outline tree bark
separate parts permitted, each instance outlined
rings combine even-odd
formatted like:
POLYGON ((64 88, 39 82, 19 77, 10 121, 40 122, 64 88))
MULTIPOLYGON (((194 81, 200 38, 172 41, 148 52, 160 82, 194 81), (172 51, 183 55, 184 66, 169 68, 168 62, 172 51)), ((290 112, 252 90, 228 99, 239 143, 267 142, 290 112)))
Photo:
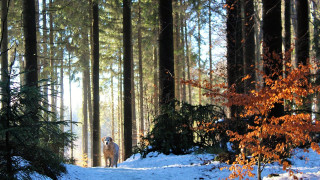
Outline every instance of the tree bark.
POLYGON ((87 82, 88 82, 87 78, 89 77, 88 68, 89 65, 88 60, 90 59, 88 55, 89 52, 87 52, 88 49, 86 48, 89 43, 87 33, 83 33, 83 45, 84 43, 86 49, 82 55, 81 54, 82 68, 82 87, 83 97, 82 112, 83 116, 82 133, 82 151, 83 151, 82 155, 85 156, 85 164, 87 167, 88 163, 88 159, 86 158, 88 155, 88 86, 87 82))
POLYGON ((131 0, 124 0, 123 3, 123 33, 124 63, 123 83, 124 87, 124 154, 125 158, 124 160, 130 157, 132 153, 132 123, 133 125, 132 116, 132 96, 131 92, 133 88, 131 87, 132 85, 131 79, 133 78, 132 75, 132 44, 131 46, 132 39, 132 35, 131 12, 131 0))
MULTIPOLYGON (((264 44, 263 48, 263 52, 264 70, 266 75, 271 77, 274 80, 278 79, 281 74, 282 76, 282 71, 283 67, 282 62, 282 37, 281 14, 281 0, 263 0, 263 24, 262 28, 263 32, 263 40, 264 44)), ((275 117, 281 117, 284 113, 284 107, 283 103, 276 103, 274 107, 271 111, 269 115, 270 117, 274 116, 275 117)))
POLYGON ((8 95, 7 92, 7 85, 9 88, 8 79, 8 29, 7 25, 8 7, 8 1, 6 0, 2 0, 1 5, 1 45, 0 43, 1 49, 0 48, 1 54, 1 80, 4 84, 5 82, 5 87, 1 87, 1 94, 2 98, 1 103, 2 107, 6 107, 8 105, 4 102, 7 102, 8 95))
POLYGON ((54 69, 55 71, 54 52, 55 52, 53 40, 54 40, 53 29, 53 17, 52 12, 53 14, 52 7, 53 9, 52 0, 49 0, 49 8, 50 12, 49 17, 49 24, 50 28, 49 35, 50 53, 50 77, 51 79, 50 83, 51 99, 51 110, 54 114, 56 111, 55 93, 55 81, 56 77, 55 73, 54 69))
POLYGON ((25 59, 26 63, 25 68, 26 73, 25 78, 25 82, 27 86, 38 86, 37 81, 38 81, 37 60, 37 51, 36 32, 35 11, 35 0, 23 0, 23 18, 25 42, 25 59))
MULTIPOLYGON (((211 10, 211 0, 209 0, 208 5, 209 17, 208 15, 209 23, 208 21, 209 31, 209 81, 212 86, 213 83, 213 81, 212 77, 213 79, 212 72, 213 74, 212 63, 212 30, 211 23, 212 25, 211 19, 212 15, 211 10)), ((210 97, 210 103, 213 104, 213 99, 214 98, 210 97)))
POLYGON ((140 130, 139 134, 142 135, 144 134, 144 105, 143 101, 144 97, 143 88, 143 75, 142 58, 142 40, 141 25, 142 27, 141 20, 141 9, 140 0, 138 2, 138 39, 139 63, 139 82, 140 106, 140 130))
MULTIPOLYGON (((231 0, 228 0, 227 3, 228 6, 227 11, 227 63, 228 85, 229 89, 234 86, 236 93, 243 93, 244 84, 241 80, 243 76, 243 61, 242 42, 241 44, 242 38, 242 27, 240 18, 241 14, 240 1, 235 2, 231 0)), ((241 107, 237 106, 230 106, 230 117, 238 117, 238 115, 241 111, 241 107)))
POLYGON ((244 0, 244 26, 245 26, 243 34, 244 36, 244 76, 249 75, 252 77, 244 81, 245 92, 249 94, 250 91, 255 89, 255 83, 251 82, 256 81, 255 72, 255 49, 254 28, 255 21, 254 14, 254 5, 253 0, 244 0))
MULTIPOLYGON (((296 9, 297 13, 297 42, 296 46, 297 62, 297 66, 301 64, 302 65, 309 65, 310 63, 310 58, 309 54, 310 42, 309 21, 309 5, 308 0, 297 0, 297 5, 296 9)), ((308 97, 304 98, 303 107, 307 112, 312 112, 312 96, 309 95, 308 97)), ((310 83, 310 79, 309 77, 309 81, 310 83)))
POLYGON ((93 93, 93 143, 92 141, 93 147, 93 167, 100 166, 101 162, 100 131, 100 121, 99 117, 100 113, 99 100, 99 22, 98 24, 99 18, 98 0, 93 0, 92 8, 93 16, 92 28, 93 34, 93 58, 92 71, 93 93))
MULTIPOLYGON (((286 0, 285 3, 285 41, 284 45, 285 49, 285 62, 291 63, 291 53, 290 48, 291 50, 291 0, 286 0)), ((286 71, 287 73, 287 70, 286 71)))
POLYGON ((175 95, 174 72, 174 60, 173 51, 174 53, 173 44, 173 29, 172 6, 172 0, 161 0, 159 3, 159 18, 160 22, 159 41, 159 75, 160 81, 159 85, 160 89, 160 106, 167 104, 173 100, 175 95))

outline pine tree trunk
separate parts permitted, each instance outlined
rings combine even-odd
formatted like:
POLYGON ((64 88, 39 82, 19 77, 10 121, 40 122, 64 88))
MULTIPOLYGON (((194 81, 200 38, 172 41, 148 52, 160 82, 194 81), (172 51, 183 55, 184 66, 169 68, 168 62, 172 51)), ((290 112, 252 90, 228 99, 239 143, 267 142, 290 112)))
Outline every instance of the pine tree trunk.
MULTIPOLYGON (((42 39, 43 43, 43 79, 47 80, 44 82, 43 95, 46 100, 48 100, 48 80, 47 82, 48 76, 48 63, 47 58, 48 54, 47 45, 47 25, 47 17, 46 12, 47 14, 46 0, 42 0, 42 15, 43 37, 42 39)), ((44 103, 44 108, 48 110, 49 108, 48 103, 44 103)), ((44 115, 44 119, 47 120, 48 120, 48 115, 46 112, 44 115)))
MULTIPOLYGON (((317 13, 318 8, 318 4, 315 2, 313 2, 313 15, 314 21, 313 19, 314 28, 314 32, 313 37, 314 45, 313 49, 315 50, 315 54, 316 62, 319 63, 320 61, 320 51, 319 42, 320 32, 319 34, 320 28, 320 21, 319 16, 317 13)), ((317 120, 318 118, 319 120, 320 116, 318 113, 320 112, 320 94, 318 93, 316 98, 316 112, 319 112, 315 114, 317 120)), ((320 83, 320 70, 319 70, 315 73, 317 74, 316 83, 318 86, 320 83)))
MULTIPOLYGON (((304 65, 309 65, 310 63, 310 58, 309 54, 310 42, 309 21, 309 5, 308 0, 297 0, 297 9, 296 7, 297 15, 297 42, 296 46, 297 62, 297 67, 299 64, 304 65)), ((309 113, 313 112, 312 111, 312 97, 309 95, 308 97, 304 98, 303 106, 305 110, 309 113)), ((309 81, 310 83, 310 78, 309 81)))
MULTIPOLYGON (((64 62, 63 53, 61 49, 60 51, 62 55, 60 71, 60 121, 64 121, 64 81, 63 83, 64 75, 64 62)), ((63 158, 64 158, 64 146, 63 144, 60 150, 60 157, 63 158)), ((64 126, 63 123, 60 127, 61 131, 64 132, 64 126)))
POLYGON ((175 92, 174 75, 174 65, 173 32, 173 28, 172 5, 172 0, 161 0, 159 3, 159 18, 160 22, 159 39, 159 77, 160 81, 159 85, 160 91, 160 106, 170 103, 174 98, 175 92))
MULTIPOLYGON (((286 0, 285 3, 285 41, 284 45, 285 49, 285 62, 291 63, 291 51, 290 53, 291 45, 291 0, 286 0)), ((287 72, 286 70, 285 72, 287 72)))
POLYGON ((250 91, 255 89, 255 84, 251 81, 256 81, 255 72, 255 49, 254 28, 255 21, 254 14, 254 7, 253 0, 245 0, 243 1, 244 9, 244 33, 243 31, 244 47, 244 75, 249 75, 252 77, 244 81, 245 92, 249 94, 250 91))
MULTIPOLYGON (((175 12, 174 15, 174 24, 175 28, 174 37, 174 50, 175 48, 174 57, 174 70, 175 78, 174 76, 175 82, 175 98, 179 101, 181 100, 180 85, 180 48, 180 44, 179 21, 179 16, 178 12, 175 12)), ((179 7, 178 2, 178 0, 176 0, 174 4, 175 4, 175 7, 179 7)))
MULTIPOLYGON (((184 23, 184 14, 182 11, 180 14, 180 25, 181 37, 180 35, 181 43, 181 58, 180 58, 182 66, 182 78, 184 82, 186 80, 186 61, 185 44, 185 40, 184 23)), ((182 84, 181 99, 184 102, 186 102, 186 84, 184 83, 182 84)), ((183 5, 183 1, 181 0, 180 1, 180 5, 183 5)))
POLYGON ((139 135, 143 135, 144 133, 144 105, 143 101, 144 97, 143 88, 143 75, 142 58, 142 42, 141 25, 142 27, 141 20, 141 11, 140 0, 138 2, 138 39, 139 63, 139 82, 140 106, 140 130, 139 135))
POLYGON ((92 9, 92 15, 93 19, 92 20, 93 42, 92 46, 93 50, 93 57, 92 72, 93 94, 93 140, 92 144, 93 152, 93 167, 100 166, 101 162, 101 153, 100 140, 101 142, 100 133, 100 121, 99 117, 100 113, 99 100, 99 22, 98 24, 99 18, 99 13, 98 2, 97 0, 93 0, 92 9))
POLYGON ((55 97, 55 79, 54 64, 55 66, 54 59, 54 53, 55 51, 53 41, 54 37, 53 32, 53 17, 52 12, 53 14, 52 7, 53 9, 52 0, 49 0, 49 8, 50 12, 49 17, 50 21, 49 19, 50 28, 49 35, 50 53, 50 74, 51 82, 50 80, 51 102, 51 110, 54 114, 56 112, 55 97))
MULTIPOLYGON (((209 81, 211 85, 213 84, 212 73, 213 73, 212 64, 212 36, 211 17, 212 16, 211 9, 211 0, 209 0, 208 4, 209 4, 208 8, 209 14, 208 18, 209 20, 208 27, 209 25, 209 81)), ((214 98, 210 97, 210 103, 213 104, 213 99, 214 98)))
MULTIPOLYGON (((198 37, 197 41, 198 45, 198 55, 197 53, 198 59, 198 78, 200 85, 202 80, 201 73, 201 28, 200 15, 201 15, 200 11, 200 7, 199 3, 201 2, 198 2, 197 17, 198 36, 197 39, 198 37)), ((200 87, 198 93, 199 99, 199 103, 201 106, 202 102, 202 90, 200 87)))
POLYGON ((153 59, 154 79, 154 106, 155 116, 157 116, 159 111, 159 86, 158 82, 159 84, 159 79, 158 75, 159 73, 158 68, 159 70, 158 63, 158 54, 157 47, 155 46, 153 46, 153 59))
POLYGON ((114 84, 113 79, 114 75, 113 71, 112 66, 110 67, 111 73, 111 117, 112 115, 111 120, 111 134, 112 138, 116 139, 114 138, 116 138, 115 135, 115 120, 114 105, 114 84))
MULTIPOLYGON (((134 76, 134 67, 135 67, 134 63, 133 54, 133 50, 131 50, 131 69, 131 90, 132 112, 132 147, 136 146, 137 144, 137 126, 136 109, 136 93, 135 89, 136 89, 135 85, 134 76)), ((132 49, 132 46, 131 47, 132 49)))
POLYGON ((131 91, 133 90, 132 83, 132 42, 132 36, 131 13, 131 0, 124 0, 123 3, 123 35, 124 63, 123 61, 124 67, 123 79, 124 91, 124 146, 124 160, 130 157, 132 153, 132 135, 133 131, 132 127, 133 125, 132 102, 132 93, 131 91))
POLYGON ((297 48, 297 65, 301 64, 305 65, 309 64, 309 49, 310 43, 309 30, 309 5, 308 0, 297 0, 297 5, 296 9, 297 13, 297 48))
MULTIPOLYGON (((88 86, 87 82, 88 82, 87 78, 89 77, 88 74, 88 65, 89 67, 88 58, 89 60, 88 52, 85 51, 85 53, 81 55, 82 66, 83 71, 82 72, 82 85, 83 97, 82 112, 83 116, 82 133, 82 155, 84 156, 85 162, 84 162, 87 167, 88 164, 88 159, 87 161, 88 153, 88 86)), ((83 44, 88 45, 89 43, 87 34, 83 34, 83 44)))
MULTIPOLYGON (((264 44, 263 53, 263 59, 265 66, 264 70, 266 75, 271 77, 274 81, 279 78, 279 72, 281 72, 283 67, 282 62, 282 37, 281 14, 281 0, 263 0, 263 28, 262 26, 263 33, 263 40, 264 44), (277 73, 273 75, 274 72, 278 72, 277 73), (276 54, 276 56, 273 55, 276 54)), ((268 116, 281 117, 284 113, 284 108, 283 103, 276 103, 268 116)))
MULTIPOLYGON (((11 100, 10 99, 8 91, 9 91, 10 87, 9 81, 10 81, 8 74, 8 29, 7 25, 8 5, 8 1, 6 0, 2 0, 1 5, 1 45, 0 43, 1 49, 0 48, 1 58, 1 80, 4 84, 1 88, 1 107, 4 108, 9 105, 11 100)), ((6 168, 7 178, 10 179, 14 179, 14 174, 12 164, 12 152, 11 154, 12 149, 10 145, 10 134, 8 130, 5 134, 5 144, 6 150, 5 148, 6 156, 5 154, 6 164, 6 168)), ((2 128, 6 129, 10 129, 10 119, 11 118, 7 117, 7 121, 5 122, 1 122, 1 124, 6 125, 2 128)), ((5 119, 4 118, 0 120, 2 121, 5 119)), ((1 136, 1 140, 3 140, 2 138, 1 136)), ((7 114, 9 114, 8 111, 7 114)))
MULTIPOLYGON (((186 54, 186 59, 187 63, 186 61, 187 67, 187 77, 189 81, 191 79, 190 62, 190 55, 189 48, 188 35, 186 19, 184 21, 185 34, 185 38, 186 54)), ((189 104, 192 104, 192 87, 190 83, 188 85, 188 100, 189 104)), ((191 39, 189 40, 191 41, 191 39)), ((189 43, 191 44, 191 42, 189 43)))
MULTIPOLYGON (((73 132, 73 121, 72 104, 72 88, 71 84, 72 80, 71 75, 71 56, 69 51, 68 57, 69 55, 68 60, 68 65, 69 81, 69 109, 70 125, 70 130, 72 134, 73 132)), ((71 159, 72 161, 74 157, 73 154, 74 150, 73 152, 74 147, 73 142, 72 140, 71 145, 71 159)))
MULTIPOLYGON (((1 80, 3 83, 7 83, 8 79, 8 30, 7 23, 8 5, 8 1, 6 0, 2 0, 1 3, 1 47, 0 51, 1 53, 1 80)), ((1 107, 5 107, 8 105, 4 103, 7 102, 6 98, 8 97, 6 89, 6 87, 1 87, 1 94, 2 98, 1 103, 1 107)))
MULTIPOLYGON (((241 19, 241 12, 240 1, 235 2, 228 0, 227 3, 228 6, 227 11, 227 63, 228 85, 229 89, 234 85, 236 93, 243 93, 243 87, 244 89, 243 82, 240 80, 243 76, 243 63, 242 38, 242 27, 240 17, 241 19)), ((238 106, 230 106, 230 117, 238 117, 238 115, 241 111, 242 108, 238 106)))
POLYGON ((124 156, 123 149, 124 151, 123 140, 123 112, 123 95, 122 97, 123 92, 123 88, 122 83, 123 85, 122 78, 122 54, 121 47, 118 52, 119 52, 118 58, 119 60, 119 65, 118 63, 119 68, 118 73, 119 71, 118 80, 119 83, 118 88, 118 93, 119 91, 118 98, 118 130, 120 151, 119 156, 121 162, 124 158, 124 156))

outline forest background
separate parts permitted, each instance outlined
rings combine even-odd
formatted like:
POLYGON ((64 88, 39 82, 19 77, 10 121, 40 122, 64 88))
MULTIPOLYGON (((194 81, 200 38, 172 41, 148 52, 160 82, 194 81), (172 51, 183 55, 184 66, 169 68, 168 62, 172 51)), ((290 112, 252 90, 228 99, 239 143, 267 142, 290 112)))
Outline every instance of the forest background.
MULTIPOLYGON (((161 80, 161 51, 159 41, 163 41, 159 36, 162 32, 160 7, 164 1, 149 0, 123 1, 116 0, 108 1, 84 0, 77 1, 45 0, 28 1, 2 0, 1 57, 6 57, 14 73, 18 74, 14 80, 19 81, 20 85, 26 84, 25 75, 27 63, 26 57, 24 27, 25 27, 23 5, 33 3, 34 7, 37 57, 38 80, 45 79, 40 88, 48 100, 47 108, 55 117, 44 117, 51 121, 55 119, 68 122, 58 127, 64 132, 75 133, 78 137, 76 141, 70 141, 70 148, 63 148, 62 154, 73 162, 85 166, 94 166, 101 165, 101 136, 111 136, 120 146, 121 162, 131 154, 125 154, 125 137, 131 137, 131 148, 142 141, 139 135, 146 135, 154 126, 153 119, 159 115, 163 100, 161 80), (126 101, 126 87, 129 83, 131 87, 129 90, 131 102, 126 101), (132 130, 131 136, 126 136, 126 127, 132 130), (132 120, 132 126, 128 126, 126 117, 132 120), (129 39, 125 35, 129 29, 131 35, 129 39), (128 71, 131 78, 127 81, 128 71), (124 13, 129 9, 129 15, 124 13), (131 108, 125 108, 128 103, 131 108), (130 116, 126 115, 130 110, 130 116)), ((243 86, 238 84, 249 73, 252 81, 263 82, 263 77, 257 71, 266 71, 264 66, 266 53, 263 43, 271 42, 270 47, 297 68, 299 63, 317 65, 320 56, 319 43, 319 0, 304 1, 300 0, 283 1, 277 0, 268 1, 238 0, 232 1, 208 0, 172 1, 172 34, 171 39, 173 48, 174 90, 170 92, 179 101, 186 102, 192 105, 200 105, 213 104, 223 107, 223 112, 229 117, 233 117, 239 109, 234 106, 227 107, 220 101, 216 101, 210 93, 210 88, 201 84, 217 85, 228 82, 229 89, 234 83, 238 93, 256 89, 245 78, 243 86), (275 6, 278 14, 273 15, 270 22, 262 21, 265 16, 264 12, 273 12, 275 6), (277 45, 273 45, 273 37, 284 37, 277 39, 277 45), (303 49, 302 60, 299 49, 303 49), (264 35, 271 31, 270 37, 264 35), (277 32, 273 34, 270 28, 277 32)), ((316 99, 311 104, 315 112, 319 112, 316 99)), ((2 60, 1 69, 6 61, 2 60)), ((278 64, 274 60, 273 65, 278 64)))

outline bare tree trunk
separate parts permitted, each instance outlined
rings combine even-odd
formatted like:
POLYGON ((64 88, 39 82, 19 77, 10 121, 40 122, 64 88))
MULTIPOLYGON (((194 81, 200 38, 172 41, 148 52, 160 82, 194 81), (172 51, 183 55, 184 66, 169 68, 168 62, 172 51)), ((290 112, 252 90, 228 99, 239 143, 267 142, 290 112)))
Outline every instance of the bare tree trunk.
MULTIPOLYGON (((44 86, 43 90, 44 92, 43 94, 46 100, 48 100, 48 80, 47 82, 48 76, 48 64, 47 59, 46 59, 48 55, 47 44, 47 37, 47 17, 46 12, 47 14, 46 0, 42 0, 42 15, 43 37, 43 57, 43 78, 47 80, 44 82, 44 86)), ((49 108, 48 103, 44 103, 44 108, 48 110, 49 108)), ((48 120, 48 116, 46 112, 44 115, 44 119, 47 120, 48 120)))
POLYGON ((111 120, 111 134, 112 138, 116 139, 115 138, 115 120, 114 105, 114 83, 113 79, 114 75, 113 71, 112 66, 110 67, 111 73, 111 117, 112 115, 111 120))
POLYGON ((124 90, 124 154, 125 158, 124 160, 130 157, 132 153, 132 133, 133 129, 132 128, 133 124, 132 103, 133 102, 132 97, 132 89, 133 91, 132 82, 132 43, 131 45, 132 39, 132 35, 131 12, 131 0, 124 0, 123 3, 123 37, 124 59, 124 72, 123 76, 124 90))
MULTIPOLYGON (((63 83, 64 75, 64 62, 63 53, 61 49, 60 51, 62 55, 60 71, 60 121, 64 121, 64 81, 63 83)), ((60 150, 60 157, 64 158, 64 145, 63 145, 60 150)), ((64 126, 63 123, 60 127, 61 131, 64 132, 64 126)))
MULTIPOLYGON (((201 69, 201 28, 200 15, 201 17, 200 9, 200 5, 199 3, 201 2, 198 2, 197 17, 198 36, 198 65, 198 79, 200 84, 202 80, 201 69)), ((199 104, 202 104, 202 90, 200 87, 198 92, 199 100, 199 104)))
POLYGON ((254 14, 254 5, 253 0, 244 0, 242 1, 243 7, 243 11, 244 21, 243 25, 244 29, 243 33, 244 45, 243 51, 244 57, 243 56, 244 66, 244 76, 248 75, 252 76, 250 78, 245 80, 244 83, 244 89, 245 93, 249 93, 250 91, 255 89, 255 83, 252 83, 256 81, 255 70, 255 49, 254 28, 255 21, 254 14))
POLYGON ((93 42, 92 46, 93 50, 93 57, 92 72, 93 94, 93 140, 92 144, 93 152, 93 167, 99 166, 101 165, 101 161, 100 132, 100 122, 99 115, 100 117, 99 96, 99 22, 98 24, 99 18, 99 13, 98 2, 97 0, 93 0, 92 7, 92 22, 93 42))
MULTIPOLYGON (((180 48, 180 44, 179 21, 179 14, 180 13, 176 12, 174 14, 174 24, 175 28, 174 37, 174 50, 175 48, 174 57, 174 70, 175 78, 174 76, 175 82, 175 98, 179 101, 181 100, 180 83, 180 48)), ((175 4, 175 7, 178 7, 178 0, 176 0, 174 4, 175 4)))
MULTIPOLYGON (((184 14, 182 11, 180 14, 180 28, 181 34, 180 38, 181 40, 181 50, 182 50, 181 54, 181 58, 180 58, 182 65, 182 78, 184 82, 186 80, 186 55, 187 57, 185 50, 185 40, 184 23, 184 14)), ((182 85, 182 95, 181 93, 182 99, 180 99, 184 102, 188 101, 187 100, 186 95, 186 84, 184 83, 182 85)), ((184 4, 183 3, 182 0, 180 0, 180 5, 184 4)))
POLYGON ((158 54, 157 47, 155 46, 153 46, 153 59, 154 65, 153 63, 154 69, 154 99, 154 107, 155 115, 158 115, 159 109, 159 83, 158 85, 159 80, 158 73, 159 75, 158 66, 158 54))
POLYGON ((144 105, 143 101, 144 97, 143 88, 143 75, 142 58, 142 42, 141 25, 142 27, 141 20, 141 11, 140 0, 138 2, 138 39, 139 63, 139 82, 140 106, 140 130, 139 134, 142 135, 144 134, 144 105))
POLYGON ((49 35, 50 53, 50 75, 51 79, 50 83, 51 95, 51 110, 54 114, 56 112, 56 108, 55 95, 55 78, 56 80, 55 76, 54 65, 55 65, 54 60, 54 50, 55 52, 53 40, 54 39, 53 30, 53 17, 52 12, 53 14, 52 7, 53 9, 52 0, 49 0, 49 8, 50 12, 49 17, 50 30, 49 35))
MULTIPOLYGON (((209 5, 208 9, 209 13, 209 25, 208 23, 209 29, 209 68, 210 66, 209 73, 209 81, 211 85, 213 84, 213 80, 212 77, 213 79, 212 72, 213 74, 212 63, 212 36, 211 17, 212 16, 211 9, 211 0, 208 1, 209 5)), ((210 97, 210 103, 213 104, 213 98, 210 97)))
MULTIPOLYGON (((274 80, 278 79, 283 67, 282 56, 282 37, 281 14, 281 0, 263 0, 263 28, 262 26, 263 33, 263 37, 264 47, 263 51, 264 56, 263 60, 265 65, 264 70, 266 75, 271 77, 274 80), (279 58, 278 60, 271 54, 277 54, 279 58), (275 74, 275 72, 279 72, 275 74)), ((274 116, 275 117, 281 117, 284 113, 284 107, 283 103, 276 103, 270 113, 270 117, 274 116)))
MULTIPOLYGON (((88 152, 88 84, 87 84, 89 76, 88 75, 88 65, 89 67, 88 58, 89 60, 88 52, 86 52, 81 55, 82 67, 83 70, 82 75, 82 85, 83 97, 82 112, 83 116, 82 133, 82 149, 83 153, 82 154, 84 157, 86 167, 88 164, 88 158, 87 160, 88 152)), ((88 37, 87 33, 83 33, 83 42, 86 46, 87 45, 89 44, 88 37)))
POLYGON ((159 85, 160 89, 160 106, 166 105, 171 102, 174 98, 175 93, 174 72, 174 59, 173 36, 173 28, 172 5, 172 0, 161 0, 159 3, 159 19, 160 23, 159 38, 159 77, 160 81, 159 85))
MULTIPOLYGON (((72 113, 73 115, 72 110, 72 90, 71 81, 72 83, 71 74, 71 56, 69 51, 68 63, 68 67, 69 79, 69 105, 70 103, 69 108, 71 109, 69 109, 70 125, 70 130, 72 134, 73 132, 73 118, 72 113)), ((74 159, 73 155, 74 149, 73 140, 71 143, 71 157, 72 161, 74 159)))
MULTIPOLYGON (((190 55, 189 48, 188 35, 187 26, 186 19, 184 20, 185 36, 185 41, 186 49, 187 69, 187 76, 189 81, 191 78, 190 65, 191 67, 190 62, 190 55)), ((191 84, 188 84, 188 98, 189 104, 192 104, 192 88, 191 84)), ((190 40, 191 42, 191 39, 190 40)))

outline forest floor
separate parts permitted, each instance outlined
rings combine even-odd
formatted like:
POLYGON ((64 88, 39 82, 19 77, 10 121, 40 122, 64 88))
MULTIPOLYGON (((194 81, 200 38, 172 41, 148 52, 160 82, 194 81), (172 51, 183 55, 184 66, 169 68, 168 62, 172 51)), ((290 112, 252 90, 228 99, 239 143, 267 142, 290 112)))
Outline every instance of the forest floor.
MULTIPOLYGON (((62 180, 101 180, 105 179, 116 180, 174 180, 217 179, 224 179, 228 177, 230 173, 227 169, 219 170, 223 167, 229 167, 229 165, 215 161, 213 161, 214 155, 204 154, 174 155, 166 155, 155 153, 151 153, 147 157, 142 159, 138 153, 124 162, 120 163, 117 168, 106 168, 102 167, 90 168, 85 168, 74 165, 66 165, 68 173, 59 178, 62 180)), ((292 156, 289 160, 293 163, 291 169, 295 172, 295 176, 300 180, 320 180, 320 155, 310 149, 308 153, 296 148, 292 156)), ((292 179, 296 179, 287 172, 282 170, 282 167, 275 163, 265 166, 262 175, 263 179, 267 180, 274 179, 279 180, 292 179), (269 174, 279 174, 280 176, 271 178, 267 178, 269 174)), ((33 179, 47 179, 42 177, 35 175, 33 179)), ((248 179, 257 179, 255 177, 248 179)), ((256 173, 256 168, 253 172, 256 173)))

